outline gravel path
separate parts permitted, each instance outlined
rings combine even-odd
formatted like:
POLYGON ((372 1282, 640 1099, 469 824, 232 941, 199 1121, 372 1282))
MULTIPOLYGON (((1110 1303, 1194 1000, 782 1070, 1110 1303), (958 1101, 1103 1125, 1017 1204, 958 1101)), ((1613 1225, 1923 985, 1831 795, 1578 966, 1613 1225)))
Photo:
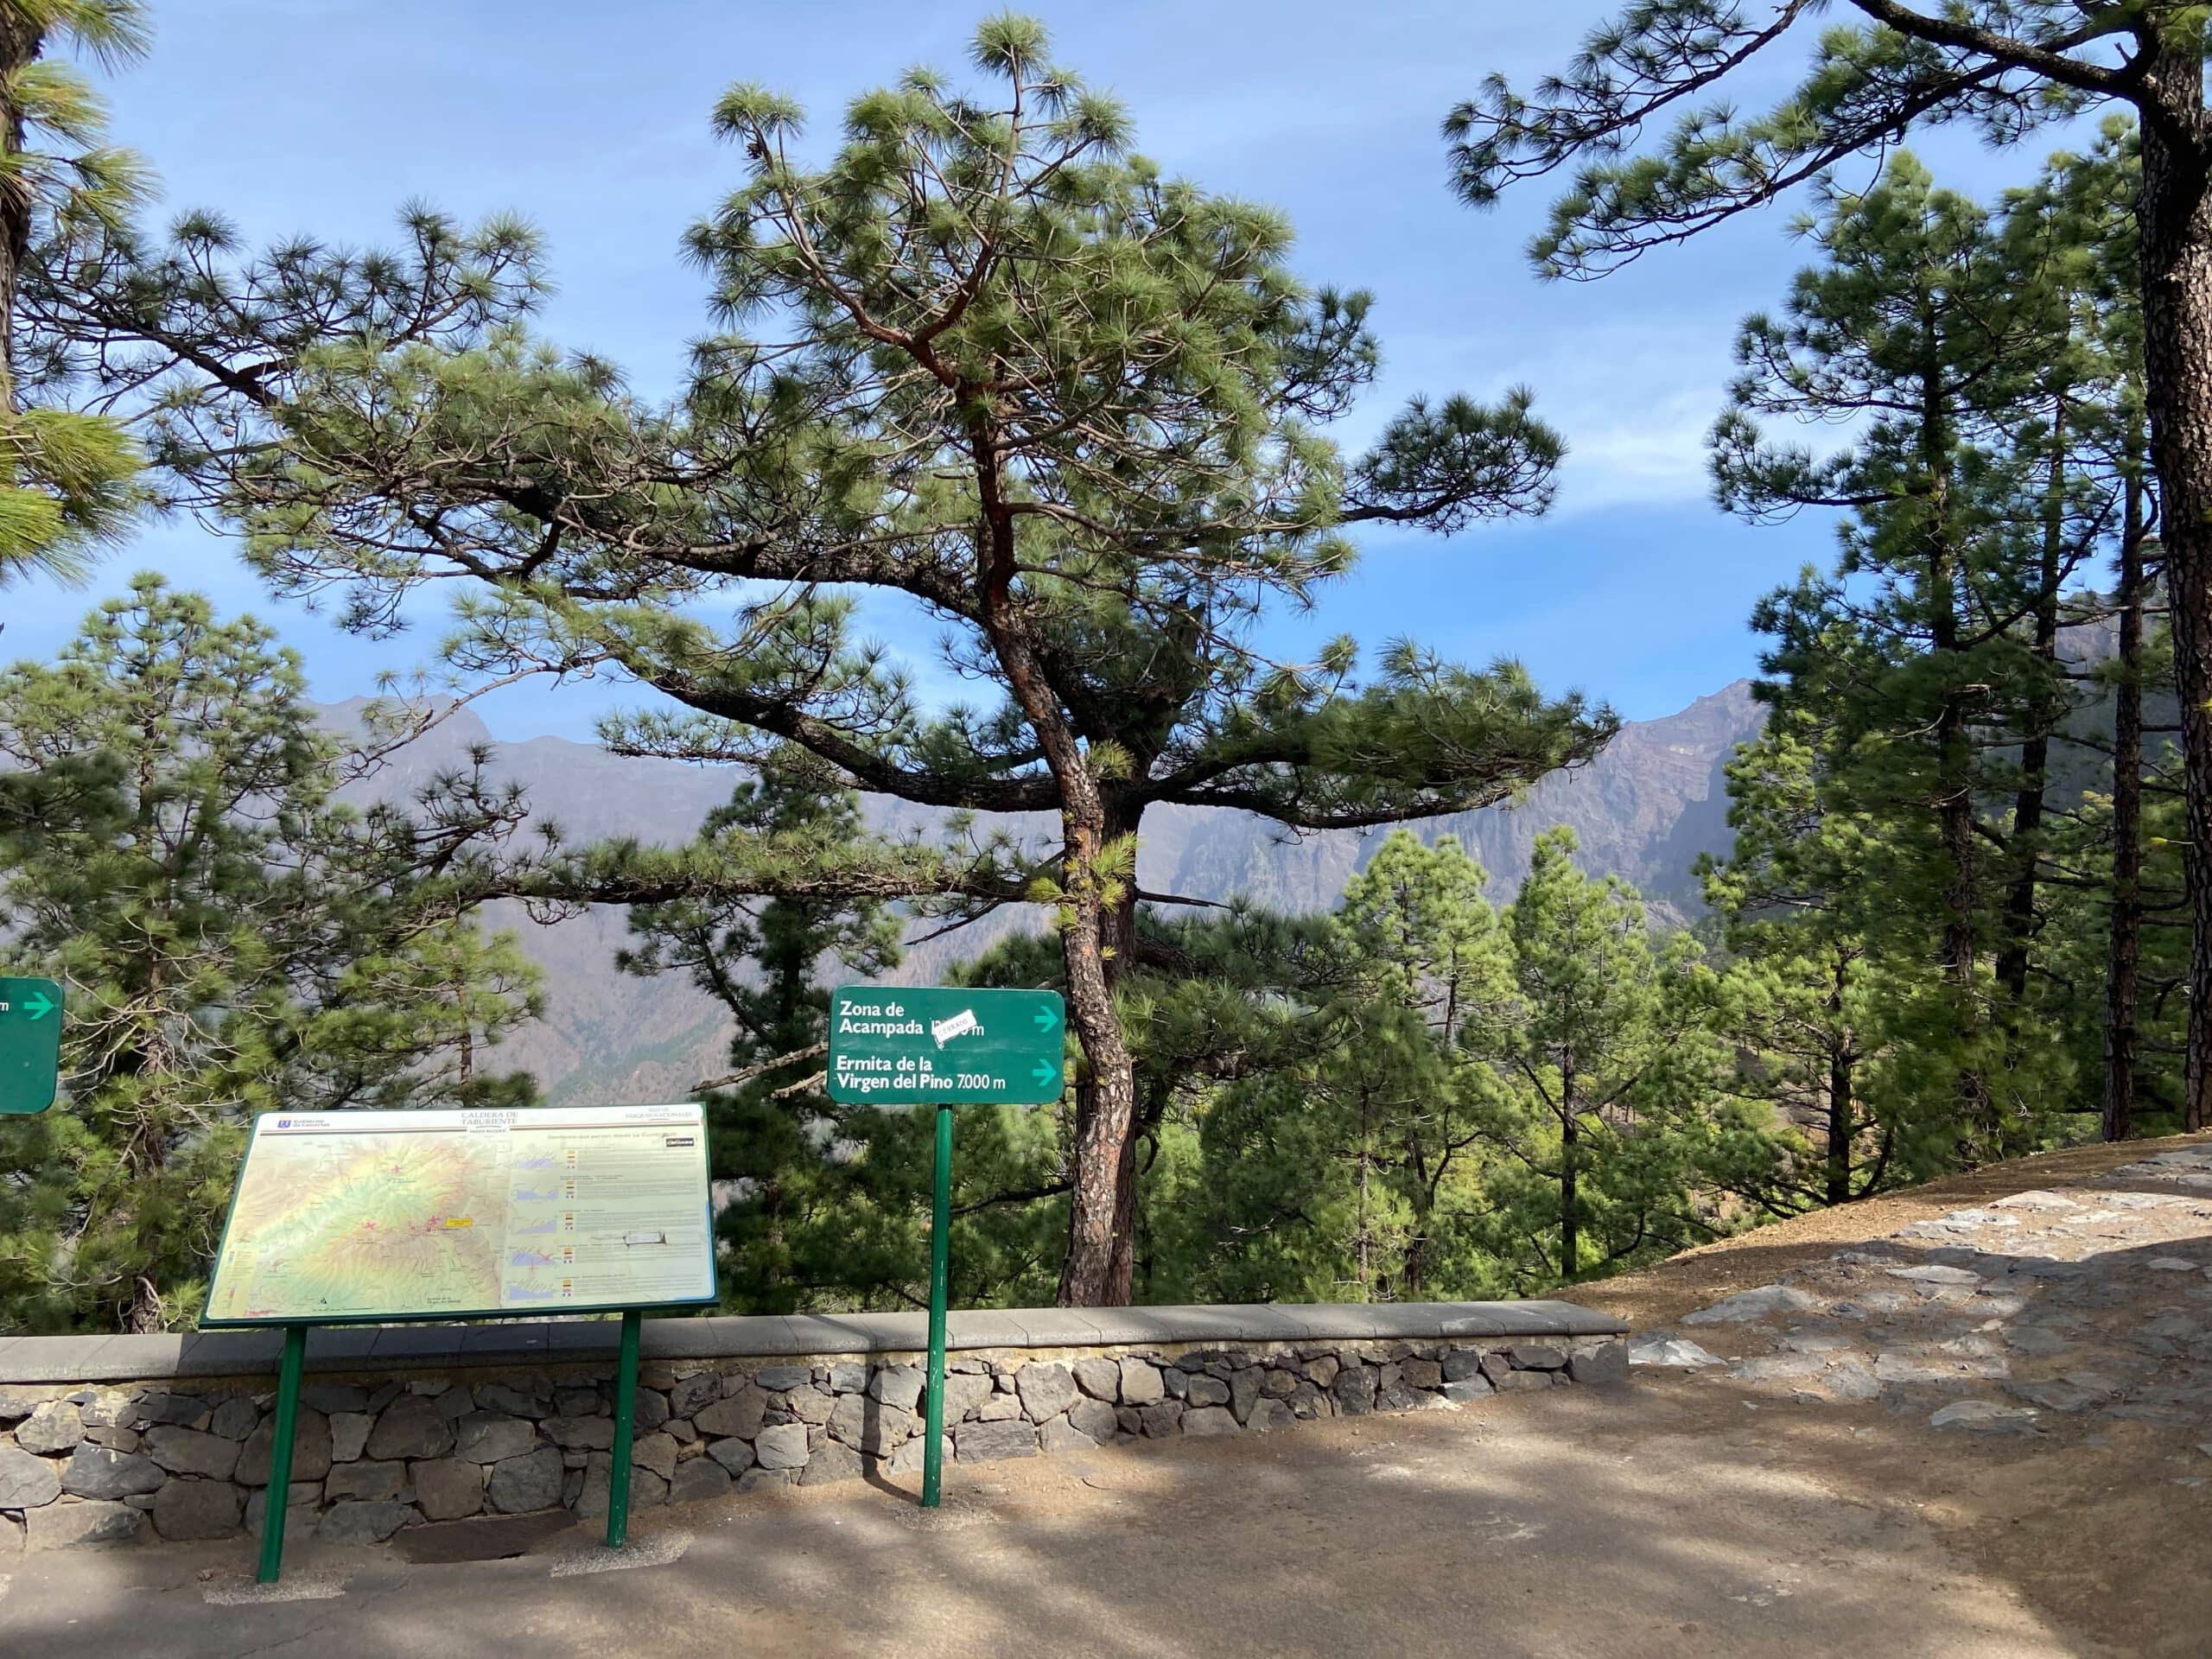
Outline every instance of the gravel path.
MULTIPOLYGON (((1685 1314, 1677 1328, 1641 1332, 1631 1344, 1632 1365, 1720 1371, 1733 1382, 1806 1401, 1878 1402, 1897 1414, 1923 1414, 1931 1428, 2036 1436, 2070 1430, 2088 1436, 2126 1420, 2212 1443, 2212 1147, 2184 1147, 2123 1165, 2064 1189, 2031 1188, 1923 1220, 1685 1314)), ((2212 1470, 2194 1445, 2176 1448, 2183 1484, 2206 1484, 2212 1470)))
POLYGON ((512 1560, 460 1559, 502 1545, 491 1530, 438 1532, 452 1552, 302 1546, 277 1600, 253 1590, 245 1543, 41 1554, 0 1560, 0 1653, 10 1659, 229 1659, 250 1654, 417 1659, 455 1654, 934 1656, 1035 1652, 1155 1657, 1367 1652, 1562 1659, 2207 1659, 2212 1642, 2212 1141, 2082 1150, 1791 1222, 1588 1289, 1583 1298, 1641 1326, 1634 1385, 1512 1394, 1447 1410, 1331 1420, 1280 1434, 1145 1446, 948 1471, 947 1509, 925 1516, 907 1492, 851 1484, 647 1514, 633 1549, 611 1559, 581 1532, 505 1540, 512 1560))

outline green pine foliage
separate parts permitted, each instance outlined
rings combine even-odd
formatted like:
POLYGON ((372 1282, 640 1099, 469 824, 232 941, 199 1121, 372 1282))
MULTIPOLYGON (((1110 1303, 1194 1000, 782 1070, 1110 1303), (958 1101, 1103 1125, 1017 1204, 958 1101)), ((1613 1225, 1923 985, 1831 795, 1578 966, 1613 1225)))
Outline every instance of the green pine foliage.
POLYGON ((408 808, 356 809, 338 798, 349 755, 308 704, 298 659, 251 619, 221 621, 206 601, 146 576, 94 613, 53 664, 19 663, 0 673, 0 953, 9 972, 52 974, 67 988, 61 1101, 42 1116, 0 1119, 0 1325, 16 1331, 169 1329, 193 1324, 251 1120, 265 1110, 527 1103, 531 1080, 487 1070, 488 1048, 537 1008, 536 976, 510 935, 487 935, 454 897, 454 872, 492 855, 520 819, 519 804, 472 773, 435 779, 408 808))
POLYGON ((116 234, 149 194, 137 158, 105 143, 105 109, 81 73, 46 55, 51 47, 68 47, 107 64, 130 60, 146 49, 146 8, 137 0, 6 0, 0 7, 0 588, 35 572, 73 582, 87 574, 93 554, 124 533, 138 503, 138 448, 115 417, 71 408, 54 396, 68 389, 47 372, 36 276, 26 284, 22 270, 64 258, 67 249, 116 234))

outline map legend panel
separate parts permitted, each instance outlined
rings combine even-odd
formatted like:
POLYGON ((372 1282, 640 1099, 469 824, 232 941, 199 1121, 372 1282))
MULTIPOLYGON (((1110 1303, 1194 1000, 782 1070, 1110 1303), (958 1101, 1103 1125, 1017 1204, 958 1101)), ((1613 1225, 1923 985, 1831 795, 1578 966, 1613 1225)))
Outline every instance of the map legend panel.
POLYGON ((683 1104, 500 1111, 342 1112, 258 1117, 213 1272, 205 1325, 470 1317, 530 1311, 588 1312, 712 1302, 715 1292, 702 1109, 683 1104))

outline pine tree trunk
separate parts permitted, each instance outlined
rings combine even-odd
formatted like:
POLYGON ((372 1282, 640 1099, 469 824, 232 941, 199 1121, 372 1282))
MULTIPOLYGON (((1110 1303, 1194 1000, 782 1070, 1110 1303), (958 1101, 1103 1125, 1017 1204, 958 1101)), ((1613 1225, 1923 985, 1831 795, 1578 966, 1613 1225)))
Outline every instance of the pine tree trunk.
POLYGON ((2212 197, 2208 196, 2207 129, 2202 63, 2191 41, 2177 29, 2171 40, 2147 35, 2136 65, 2144 82, 2139 225, 2146 390, 2152 453, 2160 482, 2160 515, 2182 728, 2187 825, 2184 869, 2191 927, 2183 1122, 2193 1132, 2212 1121, 2212 197))
POLYGON ((1134 1068, 1116 1007, 1112 978, 1128 958, 1121 935, 1134 893, 1121 906, 1109 901, 1103 855, 1111 838, 1109 803, 1035 652, 1012 585, 1016 566, 1012 516, 1003 505, 988 435, 978 430, 977 478, 983 492, 989 558, 982 596, 984 623, 1012 696, 1027 717, 1060 793, 1063 839, 1061 937, 1069 1021, 1084 1051, 1087 1071, 1078 1089, 1076 1142, 1071 1156, 1070 1230, 1058 1285, 1058 1301, 1066 1306, 1127 1305, 1134 1256, 1116 1243, 1131 1218, 1122 1200, 1124 1184, 1135 1179, 1128 1159, 1135 1106, 1134 1068))
MULTIPOLYGON (((15 302, 21 267, 29 252, 33 207, 27 190, 0 188, 0 410, 13 409, 15 400, 12 344, 15 302)), ((0 5, 0 83, 39 57, 43 43, 43 30, 30 15, 33 9, 18 4, 0 5)), ((10 157, 22 154, 26 136, 22 110, 0 92, 0 140, 10 157)))
MULTIPOLYGON (((2021 748, 2021 783, 2016 794, 2012 839, 2015 872, 2006 899, 2003 943, 1995 963, 1996 979, 2009 1004, 2017 1011, 2024 1005, 2035 922, 2054 710, 2038 684, 2028 706, 2028 727, 2021 748)), ((2052 448, 2049 473, 2044 536, 2034 619, 2033 653, 2037 670, 2047 675, 2056 667, 2064 533, 2063 506, 2067 397, 2063 391, 2054 400, 2052 448)))
POLYGON ((2117 602, 2119 677, 2114 696, 2112 814, 2113 848, 2105 1029, 2102 1136, 2107 1142, 2126 1140, 2133 1134, 2140 936, 2142 925, 2140 823, 2142 747, 2142 694, 2139 677, 2144 609, 2140 485, 2131 476, 2126 484, 2117 602))
POLYGON ((1848 1039, 1841 1034, 1841 1017, 1846 1001, 1848 970, 1847 954, 1838 948, 1827 1006, 1829 1014, 1827 1104, 1825 1185, 1826 1202, 1834 1206, 1849 1201, 1855 1103, 1854 1066, 1848 1039))
MULTIPOLYGON (((1958 557, 1950 517, 1949 413, 1932 313, 1924 320, 1928 368, 1923 378, 1923 404, 1919 439, 1929 487, 1928 599, 1930 650, 1947 678, 1934 729, 1936 771, 1935 809, 1944 865, 1939 965, 1956 999, 1960 1034, 1970 1038, 1977 1023, 1969 1017, 1977 958, 1977 858, 1969 723, 1953 658, 1960 652, 1958 557)), ((1994 1136, 1988 1090, 1976 1056, 1960 1071, 1961 1147, 1968 1151, 1994 1136)))
POLYGON ((1560 1237, 1560 1278, 1563 1284, 1575 1281, 1579 1262, 1579 1124, 1574 1101, 1575 1074, 1571 1064, 1561 1069, 1560 1237))
MULTIPOLYGON (((1128 1240, 1134 1212, 1134 1069, 1115 1004, 1114 986, 1123 957, 1109 951, 1114 928, 1094 877, 1079 877, 1067 883, 1073 900, 1062 938, 1070 1020, 1083 1047, 1087 1071, 1078 1087, 1069 1236, 1057 1299, 1063 1306, 1127 1305, 1133 1263, 1128 1240)), ((1108 839, 1103 807, 1087 814, 1071 806, 1063 813, 1069 868, 1095 865, 1108 839)))

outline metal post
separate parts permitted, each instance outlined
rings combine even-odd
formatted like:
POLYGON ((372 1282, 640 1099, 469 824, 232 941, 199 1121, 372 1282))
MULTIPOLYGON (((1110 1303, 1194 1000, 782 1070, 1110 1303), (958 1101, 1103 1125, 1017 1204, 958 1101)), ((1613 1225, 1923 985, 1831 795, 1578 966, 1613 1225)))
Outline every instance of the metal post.
POLYGON ((949 1265, 950 1175, 952 1150, 952 1110, 950 1104, 939 1104, 937 1109, 931 1251, 929 1347, 922 1505, 934 1510, 940 1503, 949 1265))
POLYGON ((634 1309, 623 1313, 614 1408, 614 1427, 609 1476, 606 1543, 611 1548, 620 1548, 626 1541, 629 1507, 637 1381, 639 1367, 641 1314, 634 1309))
POLYGON ((274 1584, 280 1576, 307 1329, 302 1324, 284 1326, 284 1337, 273 1425, 269 1474, 257 1583, 274 1584))

